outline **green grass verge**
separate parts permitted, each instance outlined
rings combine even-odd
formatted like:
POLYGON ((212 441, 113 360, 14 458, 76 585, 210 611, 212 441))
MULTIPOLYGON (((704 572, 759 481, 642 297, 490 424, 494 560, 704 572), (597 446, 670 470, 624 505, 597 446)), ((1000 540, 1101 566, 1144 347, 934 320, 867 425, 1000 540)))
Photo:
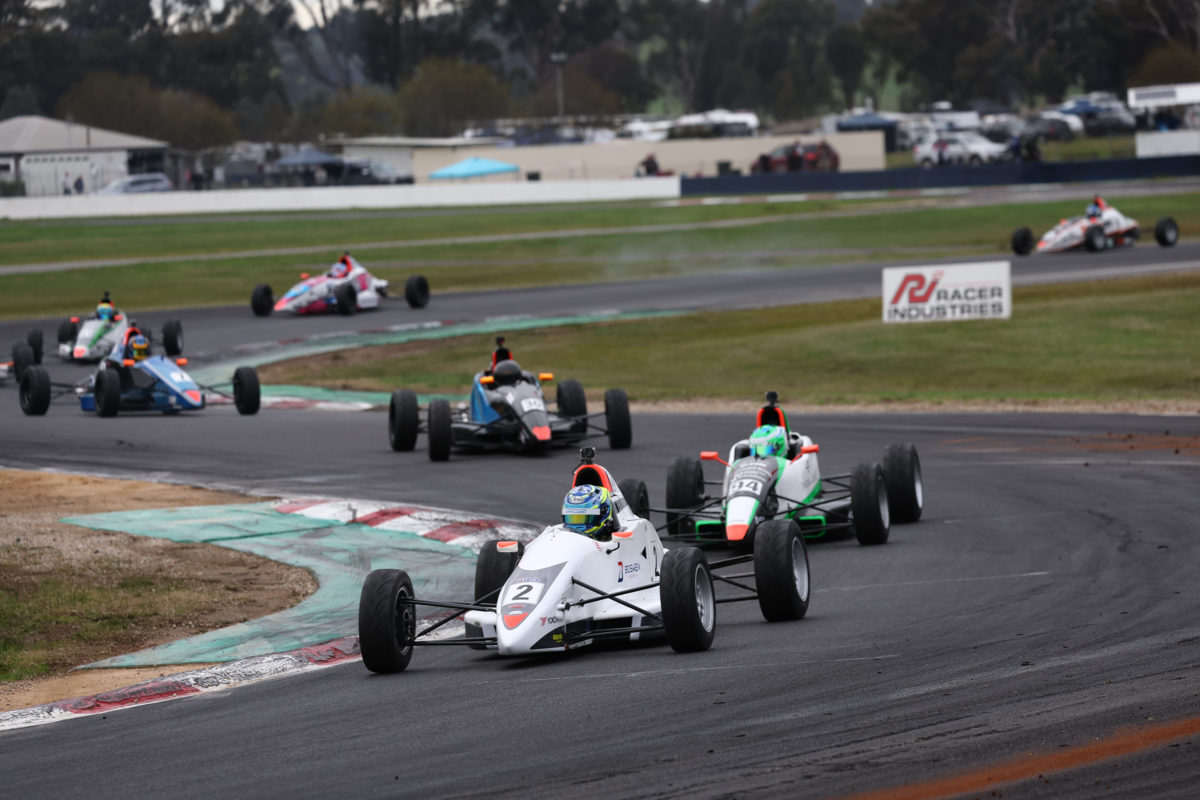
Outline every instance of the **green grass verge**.
MULTIPOLYGON (((596 399, 606 387, 623 386, 634 400, 651 401, 694 398, 755 399, 766 389, 776 389, 787 402, 819 405, 881 403, 989 401, 1027 402, 1067 400, 1114 403, 1153 400, 1200 402, 1200 315, 1200 274, 1179 275, 1017 289, 1012 320, 900 325, 881 324, 878 299, 733 312, 708 312, 656 320, 617 322, 523 333, 512 345, 524 367, 580 379, 596 399)), ((422 393, 461 393, 490 353, 490 337, 475 336, 372 349, 367 355, 335 354, 260 368, 264 381, 380 390, 407 387, 422 393)))
MULTIPOLYGON (((739 269, 788 268, 852 261, 996 254, 1005 257, 1012 228, 1027 224, 1040 233, 1060 217, 1080 212, 1083 200, 959 208, 896 207, 895 203, 865 209, 842 203, 758 204, 686 208, 607 208, 557 212, 552 215, 478 214, 432 218, 442 230, 453 223, 460 235, 477 235, 476 222, 487 222, 490 233, 507 230, 501 222, 516 220, 548 232, 620 225, 696 224, 690 230, 542 238, 495 243, 458 243, 361 250, 357 254, 373 271, 399 285, 415 271, 427 275, 435 294, 445 292, 695 274, 739 269), (722 228, 720 221, 763 217, 761 224, 722 228)), ((398 241, 404 238, 384 226, 386 222, 420 240, 436 233, 411 230, 412 218, 398 216, 392 219, 342 220, 344 230, 286 219, 252 223, 263 231, 249 246, 255 250, 283 240, 309 224, 321 229, 304 240, 329 242, 328 252, 322 256, 265 255, 214 260, 192 260, 176 239, 190 242, 189 224, 96 226, 106 236, 124 228, 129 238, 125 255, 146 251, 179 257, 167 263, 5 275, 0 266, 0 318, 12 318, 79 313, 90 307, 104 290, 111 290, 121 306, 132 312, 149 309, 247 303, 254 284, 270 283, 279 294, 297 281, 300 271, 316 271, 354 241, 398 241)), ((1184 238, 1200 234, 1200 194, 1133 197, 1120 201, 1122 210, 1150 225, 1160 216, 1175 216, 1184 238)), ((243 222, 197 223, 213 252, 224 252, 247 244, 243 222)), ((21 227, 45 234, 70 227, 44 224, 21 227)), ((73 250, 70 259, 90 256, 73 250)))

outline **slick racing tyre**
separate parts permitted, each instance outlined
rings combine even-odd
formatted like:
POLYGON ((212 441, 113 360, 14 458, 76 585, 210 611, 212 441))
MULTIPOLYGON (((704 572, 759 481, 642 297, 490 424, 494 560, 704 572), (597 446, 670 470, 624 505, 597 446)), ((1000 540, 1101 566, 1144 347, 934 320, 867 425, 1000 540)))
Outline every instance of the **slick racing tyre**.
POLYGON ((1157 243, 1163 247, 1172 247, 1178 242, 1178 226, 1173 218, 1167 217, 1158 220, 1155 227, 1155 238, 1157 243))
POLYGON ((618 481, 618 490, 625 499, 631 511, 637 516, 643 519, 649 519, 650 505, 648 490, 644 482, 634 478, 629 478, 618 481))
POLYGON ((1091 225, 1084 231, 1084 246, 1088 251, 1097 252, 1105 249, 1107 242, 1107 238, 1102 227, 1098 225, 1091 225))
POLYGON ((695 652, 709 649, 714 638, 716 617, 713 581, 705 555, 695 546, 669 549, 665 554, 661 568, 660 591, 664 632, 670 646, 677 652, 695 652))
POLYGON ((427 434, 429 442, 429 458, 433 461, 444 461, 449 460, 453 436, 451 411, 449 401, 442 399, 435 399, 430 402, 428 408, 428 417, 427 434))
POLYGON ((21 379, 25 371, 37 363, 33 350, 27 343, 17 343, 12 346, 13 377, 18 381, 21 379))
POLYGON ((1011 242, 1011 248, 1016 255, 1023 256, 1028 255, 1034 248, 1034 240, 1032 232, 1028 227, 1022 227, 1015 230, 1012 235, 1011 242))
POLYGON ((587 398, 581 383, 577 380, 569 379, 560 382, 556 388, 556 409, 559 416, 580 420, 575 426, 576 431, 582 433, 587 431, 587 422, 585 418, 587 414, 587 398))
POLYGON ((358 292, 352 283, 346 283, 337 287, 335 291, 336 307, 338 313, 347 316, 355 314, 357 310, 357 300, 358 292))
POLYGON ((923 510, 923 484, 920 463, 916 448, 910 443, 894 443, 885 448, 882 463, 887 491, 890 517, 892 521, 899 523, 911 523, 919 520, 923 510))
POLYGON ((235 405, 240 415, 252 415, 257 413, 261 406, 261 391, 257 371, 252 367, 238 367, 235 372, 232 380, 235 405))
POLYGON ((270 315, 274 306, 274 300, 272 291, 270 286, 265 284, 259 284, 253 289, 251 299, 251 307, 253 312, 256 316, 265 317, 270 315))
POLYGON ((358 618, 359 644, 364 665, 371 671, 377 673, 393 673, 403 671, 410 663, 415 635, 416 617, 412 582, 405 570, 379 569, 369 573, 361 591, 358 618))
MULTIPOLYGON (((701 505, 705 499, 705 491, 703 469, 699 459, 682 456, 676 458, 668 468, 666 488, 666 506, 670 509, 689 509, 701 505)), ((668 533, 672 536, 684 536, 692 533, 694 529, 693 519, 686 514, 667 512, 666 516, 668 533)))
POLYGON ((170 357, 175 357, 181 355, 183 351, 183 334, 181 322, 177 320, 169 320, 164 324, 163 331, 163 345, 166 355, 170 357))
POLYGON ((41 364, 43 360, 44 350, 43 351, 44 341, 43 333, 41 329, 33 329, 27 333, 26 342, 32 351, 34 359, 34 363, 41 364))
POLYGON ((58 343, 74 343, 78 333, 78 324, 69 319, 62 321, 59 326, 57 334, 57 339, 58 343))
POLYGON ((759 605, 764 618, 768 621, 796 620, 804 617, 808 609, 810 593, 810 574, 805 541, 797 524, 792 520, 766 520, 758 526, 755 533, 753 561, 759 605))
POLYGON ((606 391, 605 396, 605 414, 608 439, 612 449, 626 449, 631 446, 632 432, 628 401, 625 389, 614 388, 606 391))
POLYGON ((389 405, 388 432, 391 449, 398 452, 406 452, 414 449, 419 429, 419 408, 416 394, 412 390, 402 389, 393 391, 389 405))
POLYGON ((43 368, 39 366, 29 366, 20 377, 19 394, 20 406, 24 414, 32 416, 40 416, 45 414, 49 407, 51 399, 51 385, 49 373, 43 368))
POLYGON ((409 277, 406 282, 405 289, 405 297, 406 301, 411 308, 423 308, 428 304, 430 297, 430 289, 427 279, 422 275, 415 275, 409 277))
POLYGON ((886 543, 890 530, 890 516, 886 486, 883 470, 879 464, 861 463, 851 471, 851 506, 854 530, 860 545, 877 545, 886 543))
POLYGON ((94 383, 94 391, 95 409, 98 416, 103 417, 111 417, 116 416, 119 410, 121 395, 121 383, 120 376, 116 370, 102 369, 96 373, 94 383))

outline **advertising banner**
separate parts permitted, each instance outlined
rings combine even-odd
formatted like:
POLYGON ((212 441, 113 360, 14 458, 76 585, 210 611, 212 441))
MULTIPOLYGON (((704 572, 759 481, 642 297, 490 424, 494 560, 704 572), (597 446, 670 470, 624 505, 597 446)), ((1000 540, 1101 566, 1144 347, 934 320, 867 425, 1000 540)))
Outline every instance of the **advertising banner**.
POLYGON ((1011 264, 1006 261, 946 265, 885 268, 882 274, 883 322, 921 322, 1007 319, 1011 317, 1012 305, 1011 264))

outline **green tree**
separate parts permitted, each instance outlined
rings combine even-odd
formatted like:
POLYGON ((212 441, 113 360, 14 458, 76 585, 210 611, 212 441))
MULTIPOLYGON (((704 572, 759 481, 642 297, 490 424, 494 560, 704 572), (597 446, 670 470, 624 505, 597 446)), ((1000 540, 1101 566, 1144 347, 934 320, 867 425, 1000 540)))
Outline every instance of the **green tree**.
POLYGON ((856 24, 843 24, 833 28, 826 41, 826 58, 842 90, 843 102, 846 108, 855 107, 859 89, 867 60, 867 49, 862 32, 856 24))
POLYGON ((760 95, 778 118, 803 116, 813 113, 830 100, 832 77, 826 56, 825 41, 834 27, 835 12, 832 4, 823 0, 763 0, 753 10, 747 20, 742 39, 742 61, 755 78, 760 88, 760 95))
POLYGON ((326 104, 322 117, 323 129, 326 133, 353 136, 396 134, 401 131, 402 111, 396 94, 390 91, 373 88, 360 88, 353 93, 339 92, 326 104))
POLYGON ((417 136, 448 136, 457 134, 472 121, 492 119, 506 115, 508 108, 508 89, 485 67, 456 60, 438 58, 425 60, 419 65, 413 79, 400 86, 399 103, 407 134, 417 136))

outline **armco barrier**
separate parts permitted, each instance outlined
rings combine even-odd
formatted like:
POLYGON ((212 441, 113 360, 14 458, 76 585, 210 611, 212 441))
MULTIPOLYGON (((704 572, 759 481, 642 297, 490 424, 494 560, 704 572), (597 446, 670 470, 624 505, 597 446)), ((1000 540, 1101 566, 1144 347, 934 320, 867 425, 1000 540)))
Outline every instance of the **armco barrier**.
POLYGON ((241 213, 427 207, 451 207, 617 201, 647 199, 672 199, 680 197, 679 177, 579 181, 495 182, 383 186, 187 191, 145 194, 60 196, 0 198, 0 219, 25 219, 146 216, 209 213, 241 213))
POLYGON ((742 195, 790 193, 881 191, 993 186, 1019 184, 1088 182, 1200 175, 1200 155, 1133 158, 1070 162, 1034 163, 1011 163, 975 166, 916 167, 864 172, 754 174, 743 176, 730 175, 704 178, 681 178, 681 191, 684 196, 737 194, 742 195))

